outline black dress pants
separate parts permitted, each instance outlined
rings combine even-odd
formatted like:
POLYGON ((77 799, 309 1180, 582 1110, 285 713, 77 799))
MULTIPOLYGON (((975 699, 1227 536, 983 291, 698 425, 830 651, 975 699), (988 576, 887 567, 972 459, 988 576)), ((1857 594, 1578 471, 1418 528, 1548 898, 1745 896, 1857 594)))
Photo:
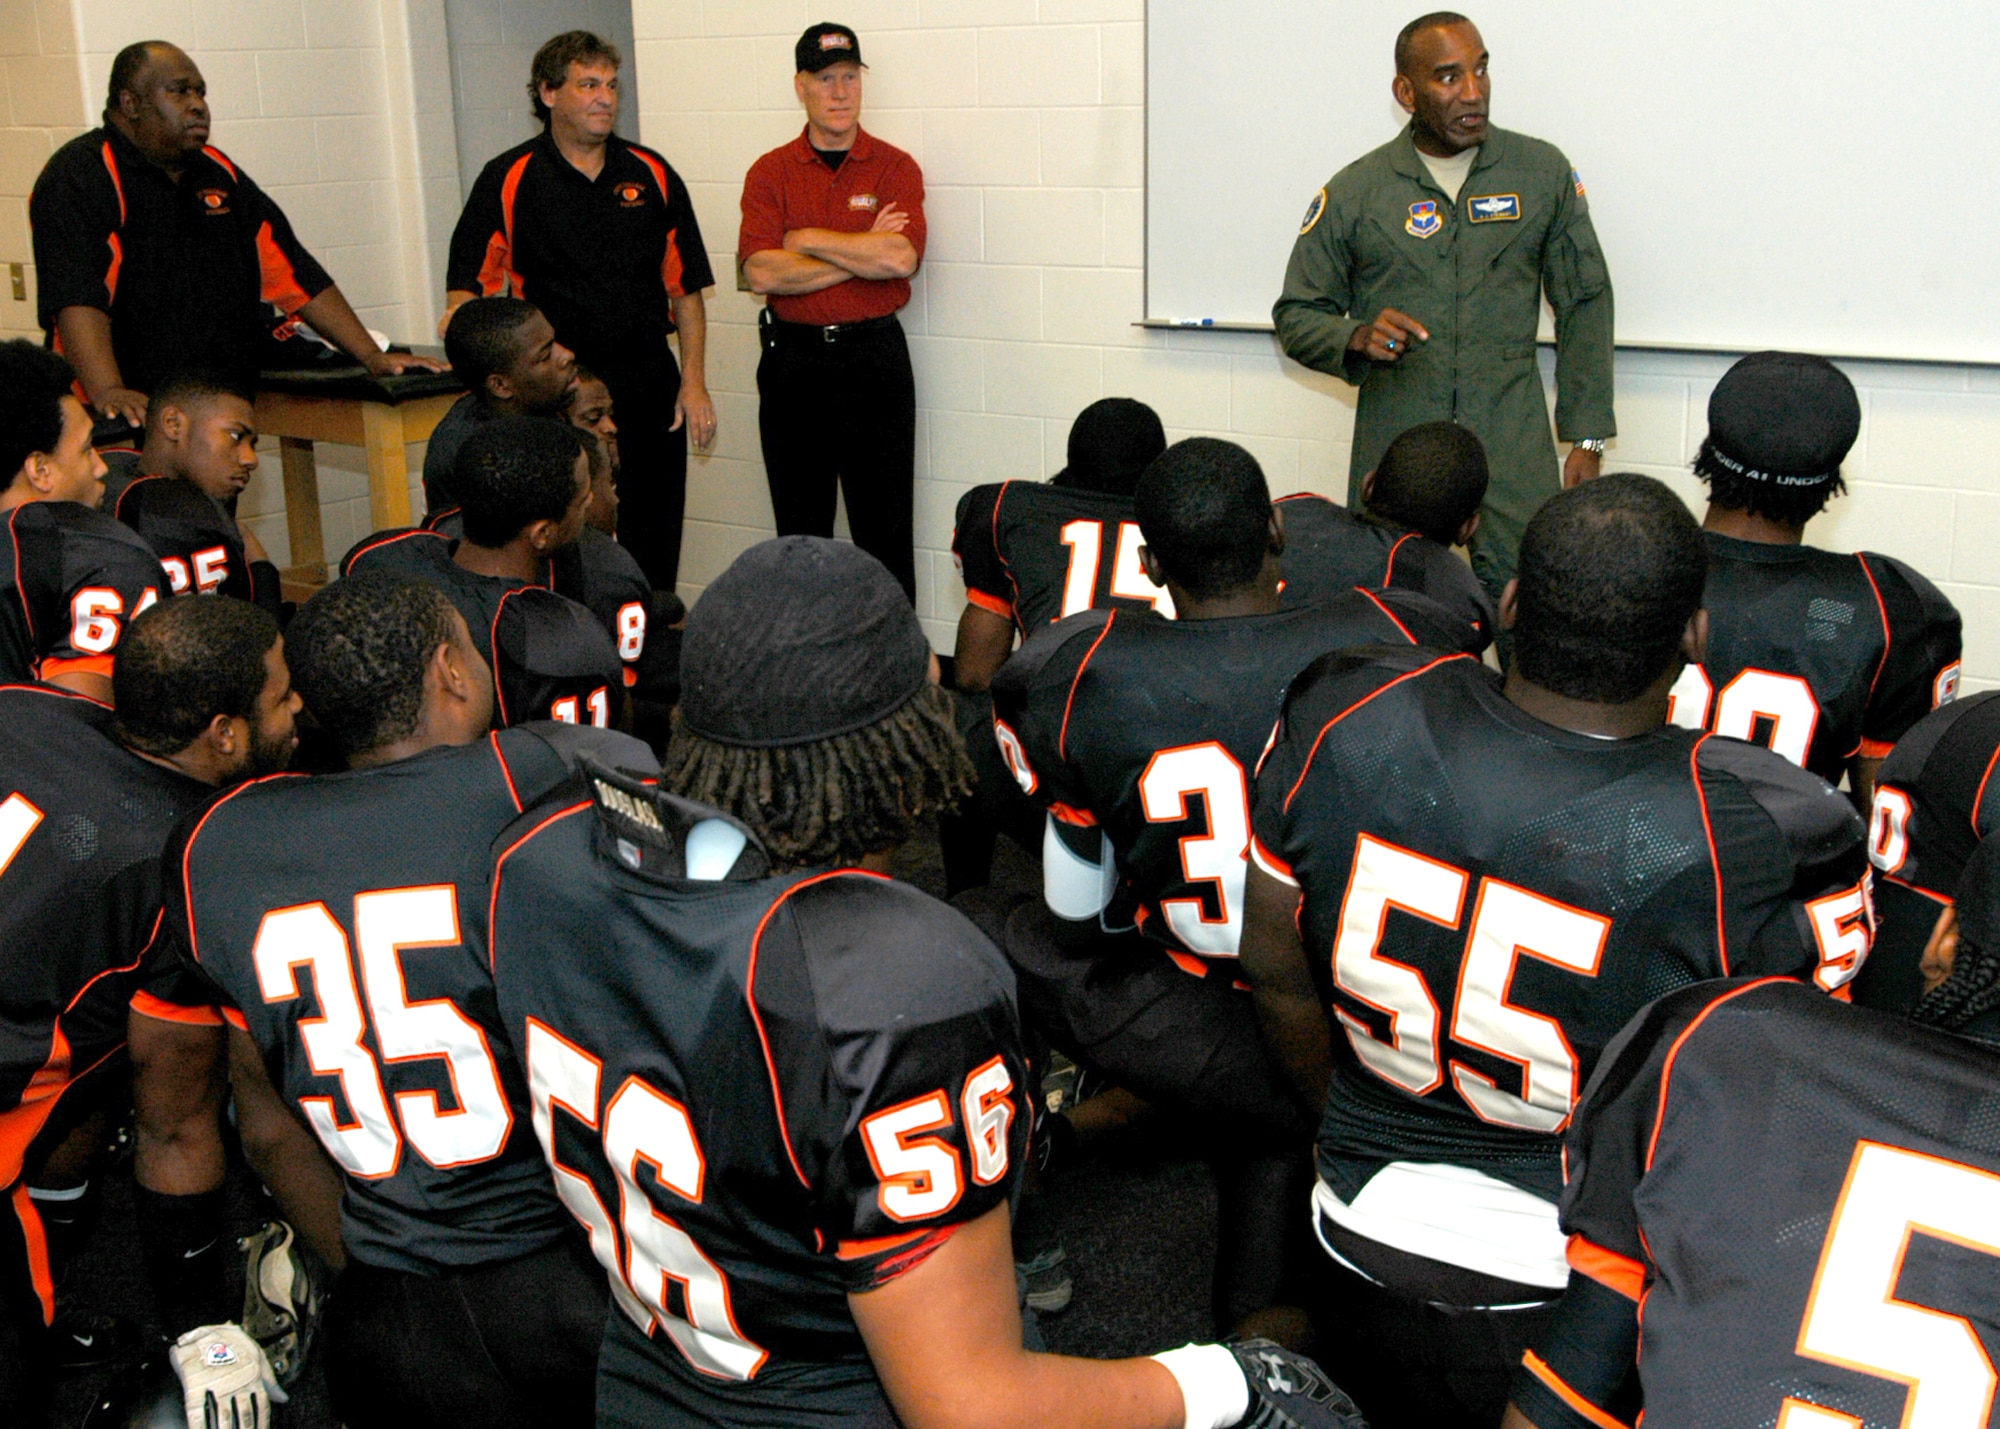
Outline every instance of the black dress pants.
POLYGON ((915 602, 912 529, 915 429, 914 386, 906 339, 894 317, 876 323, 832 330, 773 322, 762 326, 763 349, 758 371, 760 436, 778 535, 833 535, 837 485, 844 496, 853 543, 881 560, 915 602))
POLYGON ((686 426, 671 431, 682 373, 664 336, 656 346, 633 352, 579 354, 580 360, 604 381, 613 401, 620 457, 618 539, 637 560, 654 589, 675 590, 681 549, 688 455, 686 426))

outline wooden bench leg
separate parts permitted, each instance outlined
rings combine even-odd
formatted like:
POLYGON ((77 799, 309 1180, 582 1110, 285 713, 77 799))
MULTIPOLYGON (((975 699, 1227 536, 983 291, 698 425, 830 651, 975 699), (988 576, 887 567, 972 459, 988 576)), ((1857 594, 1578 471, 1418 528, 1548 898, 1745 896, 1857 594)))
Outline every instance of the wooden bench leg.
POLYGON ((280 450, 291 561, 283 579, 287 598, 301 599, 327 580, 327 574, 314 446, 311 440, 281 436, 280 450))
POLYGON ((372 526, 376 531, 412 525, 408 486, 409 472, 402 416, 399 408, 379 403, 364 403, 362 407, 365 453, 368 470, 372 526))

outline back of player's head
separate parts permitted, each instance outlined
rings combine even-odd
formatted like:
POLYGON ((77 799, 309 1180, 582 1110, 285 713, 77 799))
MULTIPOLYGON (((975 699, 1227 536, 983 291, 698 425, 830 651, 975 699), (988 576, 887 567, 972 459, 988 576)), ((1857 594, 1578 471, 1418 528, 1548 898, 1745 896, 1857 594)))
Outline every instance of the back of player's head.
POLYGON ((1174 444, 1149 466, 1134 491, 1134 510, 1146 544, 1172 581, 1199 598, 1215 598, 1243 588, 1258 576, 1270 546, 1271 501, 1264 473, 1255 458, 1237 443, 1199 436, 1174 444))
POLYGON ((70 395, 76 374, 64 358, 26 339, 0 342, 0 490, 11 483, 32 454, 55 452, 63 431, 63 396, 70 395))
POLYGON ((1465 522, 1480 509, 1489 481, 1488 461, 1482 443, 1467 427, 1440 420, 1412 427, 1393 440, 1377 465, 1367 501, 1368 511, 1448 545, 1453 543, 1465 522))
POLYGON ((121 639, 112 677, 117 728, 123 744, 147 754, 164 757, 185 749, 206 731, 216 716, 241 717, 257 725, 257 702, 269 676, 264 660, 281 633, 273 616, 251 603, 223 597, 192 597, 164 600, 130 620, 121 639))
POLYGON ((453 313, 443 338, 447 357, 454 374, 475 393, 483 394, 488 377, 505 374, 520 360, 525 346, 524 327, 539 311, 533 304, 512 297, 482 297, 467 301, 453 313))
POLYGON ((1513 631, 1516 668, 1530 682, 1567 697, 1599 703, 1619 703, 1636 698, 1674 664, 1688 622, 1701 605, 1708 556, 1699 528, 1683 502, 1659 481, 1638 474, 1612 474, 1552 497, 1528 524, 1519 553, 1518 619, 1513 631))
POLYGON ((479 426, 466 440, 454 461, 452 487, 459 497, 466 539, 479 547, 503 547, 534 521, 562 519, 577 496, 575 462, 585 452, 581 435, 565 421, 549 417, 505 416, 479 426))
POLYGON ((327 585, 302 607, 287 630, 287 652, 294 683, 307 708, 344 754, 350 757, 410 737, 422 718, 426 671, 437 650, 456 639, 455 609, 445 595, 434 586, 385 572, 365 572, 327 585))
POLYGON ((707 588, 687 619, 682 648, 680 712, 662 778, 672 792, 725 810, 753 829, 782 868, 853 862, 906 840, 920 821, 970 792, 970 769, 949 700, 930 680, 931 648, 902 589, 879 561, 845 542, 793 535, 750 548, 707 588))
POLYGON ((1708 405, 1709 430, 1694 463, 1694 472, 1708 484, 1712 504, 1801 528, 1846 488, 1839 468, 1860 433, 1861 410, 1852 382, 1834 364, 1817 355, 1767 351, 1744 356, 1718 381, 1708 405))
POLYGON ((1054 484, 1124 496, 1131 495, 1142 473, 1166 448, 1164 429, 1156 412, 1146 404, 1130 398, 1105 398, 1091 404, 1078 415, 1068 435, 1066 468, 1053 479, 1054 484))
MULTIPOLYGON (((1908 1014, 1913 1021, 1948 1031, 1967 1033, 1988 1041, 2000 1041, 2000 963, 2000 837, 1983 839, 1965 866, 1956 889, 1953 912, 1956 928, 1956 947, 1944 979, 1924 993, 1908 1014)), ((1926 949, 1926 971, 1928 975, 1933 951, 1926 949)))
POLYGON ((146 424, 146 434, 150 439, 158 429, 166 411, 170 407, 191 415, 219 398, 234 398, 254 406, 255 392, 251 386, 239 378, 215 370, 190 370, 173 375, 156 384, 150 395, 146 424))

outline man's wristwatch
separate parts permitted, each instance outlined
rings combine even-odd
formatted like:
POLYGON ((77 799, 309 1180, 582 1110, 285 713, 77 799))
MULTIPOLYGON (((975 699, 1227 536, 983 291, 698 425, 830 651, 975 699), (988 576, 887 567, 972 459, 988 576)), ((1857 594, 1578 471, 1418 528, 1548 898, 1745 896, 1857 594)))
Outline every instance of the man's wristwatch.
POLYGON ((1606 450, 1607 443, 1606 439, 1598 438, 1577 439, 1572 444, 1574 449, 1585 451, 1601 457, 1606 450))

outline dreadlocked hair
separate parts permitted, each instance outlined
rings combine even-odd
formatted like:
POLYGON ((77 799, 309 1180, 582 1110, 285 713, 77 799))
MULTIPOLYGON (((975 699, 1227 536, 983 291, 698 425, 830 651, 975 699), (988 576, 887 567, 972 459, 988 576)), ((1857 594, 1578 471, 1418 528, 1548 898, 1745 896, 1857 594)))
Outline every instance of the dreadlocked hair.
POLYGON ((1939 986, 1922 996, 1908 1015, 1912 1021, 1946 1031, 1957 1031, 2000 1005, 2000 948, 1985 948, 1970 944, 1961 933, 1950 973, 1939 986))
POLYGON ((769 748, 725 745, 689 730, 678 715, 663 765, 662 786, 679 796, 718 808, 740 820, 758 836, 779 871, 825 865, 847 865, 907 840, 924 817, 949 811, 972 793, 974 772, 957 728, 951 697, 928 682, 898 710, 870 726, 807 744, 769 748))

